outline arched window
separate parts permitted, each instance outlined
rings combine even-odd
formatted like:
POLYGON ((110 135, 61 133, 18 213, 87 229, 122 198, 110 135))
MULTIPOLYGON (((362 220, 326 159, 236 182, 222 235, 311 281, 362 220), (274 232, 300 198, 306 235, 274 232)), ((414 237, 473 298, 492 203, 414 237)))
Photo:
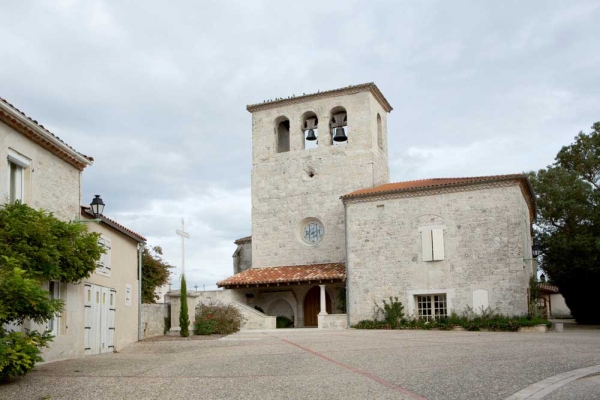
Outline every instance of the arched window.
POLYGON ((330 126, 333 143, 335 145, 347 144, 348 139, 348 126, 347 113, 344 107, 336 107, 331 110, 330 126))
POLYGON ((307 149, 316 148, 318 145, 319 134, 318 129, 318 118, 314 112, 305 112, 302 117, 302 130, 304 138, 304 148, 307 149))
POLYGON ((377 134, 378 144, 379 148, 383 151, 384 150, 383 139, 383 133, 382 120, 380 114, 377 114, 377 134))
POLYGON ((276 121, 276 145, 277 153, 288 152, 290 149, 290 123, 288 119, 284 117, 279 117, 276 121))

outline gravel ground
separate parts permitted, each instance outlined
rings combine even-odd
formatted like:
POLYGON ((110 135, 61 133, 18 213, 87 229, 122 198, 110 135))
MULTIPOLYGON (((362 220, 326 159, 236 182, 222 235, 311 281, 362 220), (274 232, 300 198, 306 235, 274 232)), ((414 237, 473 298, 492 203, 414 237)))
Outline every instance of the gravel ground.
MULTIPOLYGON (((356 330, 322 331, 309 328, 283 331, 245 332, 213 340, 145 340, 122 349, 119 353, 87 357, 41 365, 24 378, 0 386, 0 399, 186 399, 196 397, 204 399, 299 399, 303 398, 358 399, 502 399, 540 380, 571 370, 600 364, 600 330, 591 330, 544 334, 410 331, 372 331, 356 330)), ((553 399, 600 398, 600 384, 591 378, 575 381, 555 392, 553 399), (582 389, 581 382, 591 382, 582 389)))

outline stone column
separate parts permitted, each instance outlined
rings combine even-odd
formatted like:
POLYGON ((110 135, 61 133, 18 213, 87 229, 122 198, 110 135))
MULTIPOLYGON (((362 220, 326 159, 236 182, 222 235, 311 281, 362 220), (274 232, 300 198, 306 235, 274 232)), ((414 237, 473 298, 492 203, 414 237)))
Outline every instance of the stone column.
POLYGON ((304 149, 304 133, 302 129, 302 122, 300 117, 290 117, 289 121, 290 123, 290 151, 298 151, 304 149))
MULTIPOLYGON (((167 294, 170 298, 171 310, 171 327, 168 333, 168 335, 176 336, 180 334, 181 328, 179 325, 180 308, 181 300, 181 295, 179 291, 174 291, 167 294)), ((190 323, 189 329, 191 333, 193 330, 193 325, 195 318, 195 309, 198 302, 198 298, 200 294, 197 292, 192 292, 188 291, 187 295, 188 311, 188 315, 190 323)))
POLYGON ((318 146, 332 146, 332 136, 330 133, 330 124, 329 126, 330 119, 329 115, 319 116, 318 123, 318 130, 319 136, 318 138, 319 142, 318 146))
POLYGON ((320 289, 320 311, 319 315, 328 315, 327 311, 326 310, 326 291, 325 289, 326 285, 319 285, 320 289))

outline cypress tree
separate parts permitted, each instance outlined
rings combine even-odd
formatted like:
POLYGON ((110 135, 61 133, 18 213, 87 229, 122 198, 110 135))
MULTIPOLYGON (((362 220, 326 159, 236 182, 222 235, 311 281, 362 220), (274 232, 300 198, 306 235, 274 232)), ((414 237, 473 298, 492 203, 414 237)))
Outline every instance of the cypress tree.
POLYGON ((179 321, 181 329, 179 334, 183 337, 189 337, 189 325, 190 323, 188 314, 187 295, 187 287, 185 277, 186 276, 182 275, 181 280, 181 300, 179 321))

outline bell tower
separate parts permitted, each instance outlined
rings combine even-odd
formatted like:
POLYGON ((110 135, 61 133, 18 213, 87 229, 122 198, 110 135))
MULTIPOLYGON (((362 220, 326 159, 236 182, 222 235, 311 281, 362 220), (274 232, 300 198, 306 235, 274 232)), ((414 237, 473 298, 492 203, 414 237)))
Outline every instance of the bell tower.
POLYGON ((373 82, 317 93, 272 100, 247 106, 252 115, 253 166, 252 171, 252 264, 255 268, 340 262, 345 261, 345 240, 344 207, 339 197, 353 191, 389 183, 389 171, 387 151, 387 114, 393 109, 373 82))

